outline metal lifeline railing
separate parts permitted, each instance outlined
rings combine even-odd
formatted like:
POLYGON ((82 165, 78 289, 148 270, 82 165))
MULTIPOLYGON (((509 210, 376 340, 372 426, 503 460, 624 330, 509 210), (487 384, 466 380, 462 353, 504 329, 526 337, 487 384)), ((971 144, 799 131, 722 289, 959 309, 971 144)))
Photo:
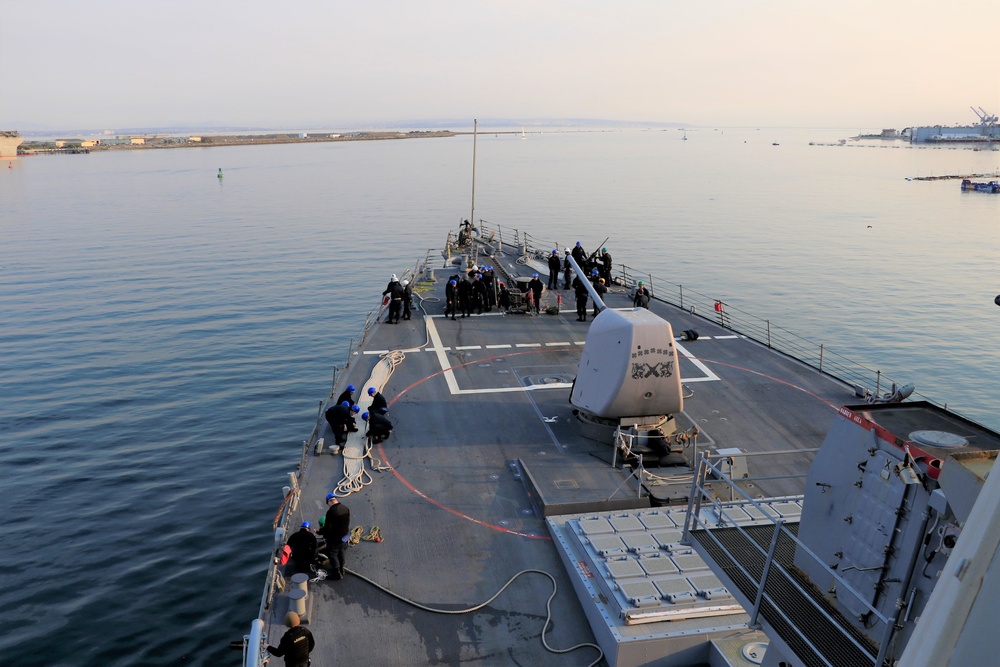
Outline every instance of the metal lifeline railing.
MULTIPOLYGON (((612 284, 632 290, 641 280, 650 291, 653 300, 672 305, 789 356, 847 384, 868 389, 876 397, 882 394, 883 388, 897 383, 878 370, 870 368, 830 349, 824 344, 808 339, 770 321, 736 307, 719 297, 711 297, 683 285, 673 283, 651 273, 639 270, 619 262, 612 270, 612 284)), ((499 239, 512 239, 520 255, 544 261, 553 248, 566 247, 554 242, 541 242, 516 228, 505 231, 502 226, 479 220, 480 238, 490 234, 499 239)), ((932 399, 915 392, 915 396, 936 404, 932 399)))
MULTIPOLYGON (((885 616, 875 608, 837 572, 830 567, 785 527, 783 519, 774 517, 766 508, 743 491, 712 459, 724 459, 731 455, 711 455, 699 454, 691 487, 682 540, 685 544, 691 544, 691 531, 700 527, 710 537, 715 546, 730 559, 747 581, 756 584, 756 592, 748 626, 758 627, 762 603, 766 599, 787 625, 795 630, 799 640, 803 641, 816 656, 831 667, 838 667, 826 659, 821 651, 800 628, 798 623, 780 608, 779 604, 765 591, 768 579, 774 569, 781 572, 809 604, 843 637, 876 665, 882 665, 890 646, 890 640, 894 630, 895 618, 885 616), (839 596, 849 594, 864 606, 877 624, 883 624, 878 655, 872 655, 870 648, 860 642, 823 608, 775 558, 778 542, 782 536, 796 544, 796 553, 803 554, 817 563, 834 580, 839 596), (730 551, 713 533, 713 528, 734 528, 765 560, 759 580, 740 563, 740 556, 730 551), (774 529, 768 550, 764 550, 726 510, 737 509, 748 505, 754 506, 762 518, 772 522, 774 529), (743 500, 721 503, 713 495, 718 480, 730 486, 730 497, 737 493, 743 500), (706 499, 717 517, 714 526, 704 518, 703 503, 706 499), (712 476, 712 487, 708 485, 710 472, 712 476)), ((788 452, 760 452, 742 456, 770 456, 788 452)), ((802 499, 797 496, 780 498, 784 501, 802 499)))

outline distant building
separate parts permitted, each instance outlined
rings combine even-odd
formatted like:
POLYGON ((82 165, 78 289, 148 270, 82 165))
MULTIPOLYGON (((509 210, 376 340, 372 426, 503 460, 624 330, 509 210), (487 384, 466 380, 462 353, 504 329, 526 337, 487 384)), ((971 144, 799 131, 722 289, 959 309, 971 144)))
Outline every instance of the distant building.
POLYGON ((146 137, 130 137, 130 145, 146 145, 146 137))
POLYGON ((102 144, 102 140, 92 139, 90 140, 85 140, 81 142, 81 147, 86 147, 86 148, 99 146, 102 144))
POLYGON ((200 136, 191 136, 186 139, 190 142, 193 142, 198 143, 202 142, 202 137, 200 136))

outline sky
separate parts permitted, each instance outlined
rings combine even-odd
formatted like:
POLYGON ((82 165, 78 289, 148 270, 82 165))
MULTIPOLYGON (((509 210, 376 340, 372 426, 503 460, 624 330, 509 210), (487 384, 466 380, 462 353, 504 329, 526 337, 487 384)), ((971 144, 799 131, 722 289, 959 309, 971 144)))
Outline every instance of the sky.
POLYGON ((996 0, 713 0, 509 0, 502 2, 467 0, 0 0, 0 129, 38 130, 173 127, 349 128, 446 119, 500 118, 516 120, 578 118, 716 126, 822 127, 867 129, 976 122, 971 105, 1000 114, 1000 2, 996 0))

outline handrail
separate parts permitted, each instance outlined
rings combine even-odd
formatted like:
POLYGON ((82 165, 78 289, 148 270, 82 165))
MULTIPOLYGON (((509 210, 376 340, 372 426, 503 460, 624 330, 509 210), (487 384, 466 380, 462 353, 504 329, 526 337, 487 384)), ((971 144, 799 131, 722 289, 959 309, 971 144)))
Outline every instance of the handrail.
POLYGON ((689 542, 691 529, 701 527, 717 547, 731 559, 743 576, 757 587, 756 599, 752 616, 756 618, 761 600, 768 599, 783 618, 824 662, 826 661, 799 628, 799 624, 785 614, 765 591, 769 575, 772 568, 782 573, 817 612, 829 621, 843 637, 874 661, 876 657, 849 632, 844 629, 799 583, 780 562, 774 560, 774 545, 779 537, 775 534, 770 551, 765 551, 726 510, 727 507, 742 507, 749 503, 759 511, 763 518, 775 526, 774 530, 792 541, 796 547, 796 551, 815 561, 835 581, 839 594, 849 593, 871 613, 877 623, 883 624, 887 629, 895 623, 895 619, 885 616, 873 606, 837 572, 831 568, 784 526, 784 520, 775 517, 741 488, 709 459, 725 459, 727 455, 710 455, 700 454, 696 466, 689 506, 684 525, 684 540, 689 542), (759 582, 713 533, 713 529, 723 526, 737 530, 751 547, 764 557, 765 563, 759 582), (743 500, 725 503, 717 500, 707 487, 706 480, 710 470, 716 481, 720 480, 741 496, 743 500), (718 518, 715 527, 702 517, 702 501, 706 501, 718 518))

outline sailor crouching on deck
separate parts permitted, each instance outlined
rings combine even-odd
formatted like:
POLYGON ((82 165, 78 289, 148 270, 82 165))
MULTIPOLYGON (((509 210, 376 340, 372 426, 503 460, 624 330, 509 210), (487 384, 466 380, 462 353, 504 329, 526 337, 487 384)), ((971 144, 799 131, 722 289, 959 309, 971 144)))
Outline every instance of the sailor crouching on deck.
POLYGON ((284 657, 284 663, 286 667, 306 667, 309 663, 309 655, 315 646, 315 641, 310 631, 301 625, 299 617, 295 612, 288 612, 285 617, 284 622, 289 629, 283 636, 277 648, 268 644, 266 649, 271 654, 277 657, 284 657))
POLYGON ((369 426, 366 435, 371 439, 372 443, 381 443, 391 435, 393 429, 392 424, 385 416, 376 412, 366 412, 362 414, 362 419, 368 422, 369 426))
POLYGON ((288 538, 287 543, 292 552, 291 557, 294 562, 294 573, 306 573, 312 575, 316 572, 318 540, 311 530, 310 523, 307 521, 302 523, 300 529, 288 538))

